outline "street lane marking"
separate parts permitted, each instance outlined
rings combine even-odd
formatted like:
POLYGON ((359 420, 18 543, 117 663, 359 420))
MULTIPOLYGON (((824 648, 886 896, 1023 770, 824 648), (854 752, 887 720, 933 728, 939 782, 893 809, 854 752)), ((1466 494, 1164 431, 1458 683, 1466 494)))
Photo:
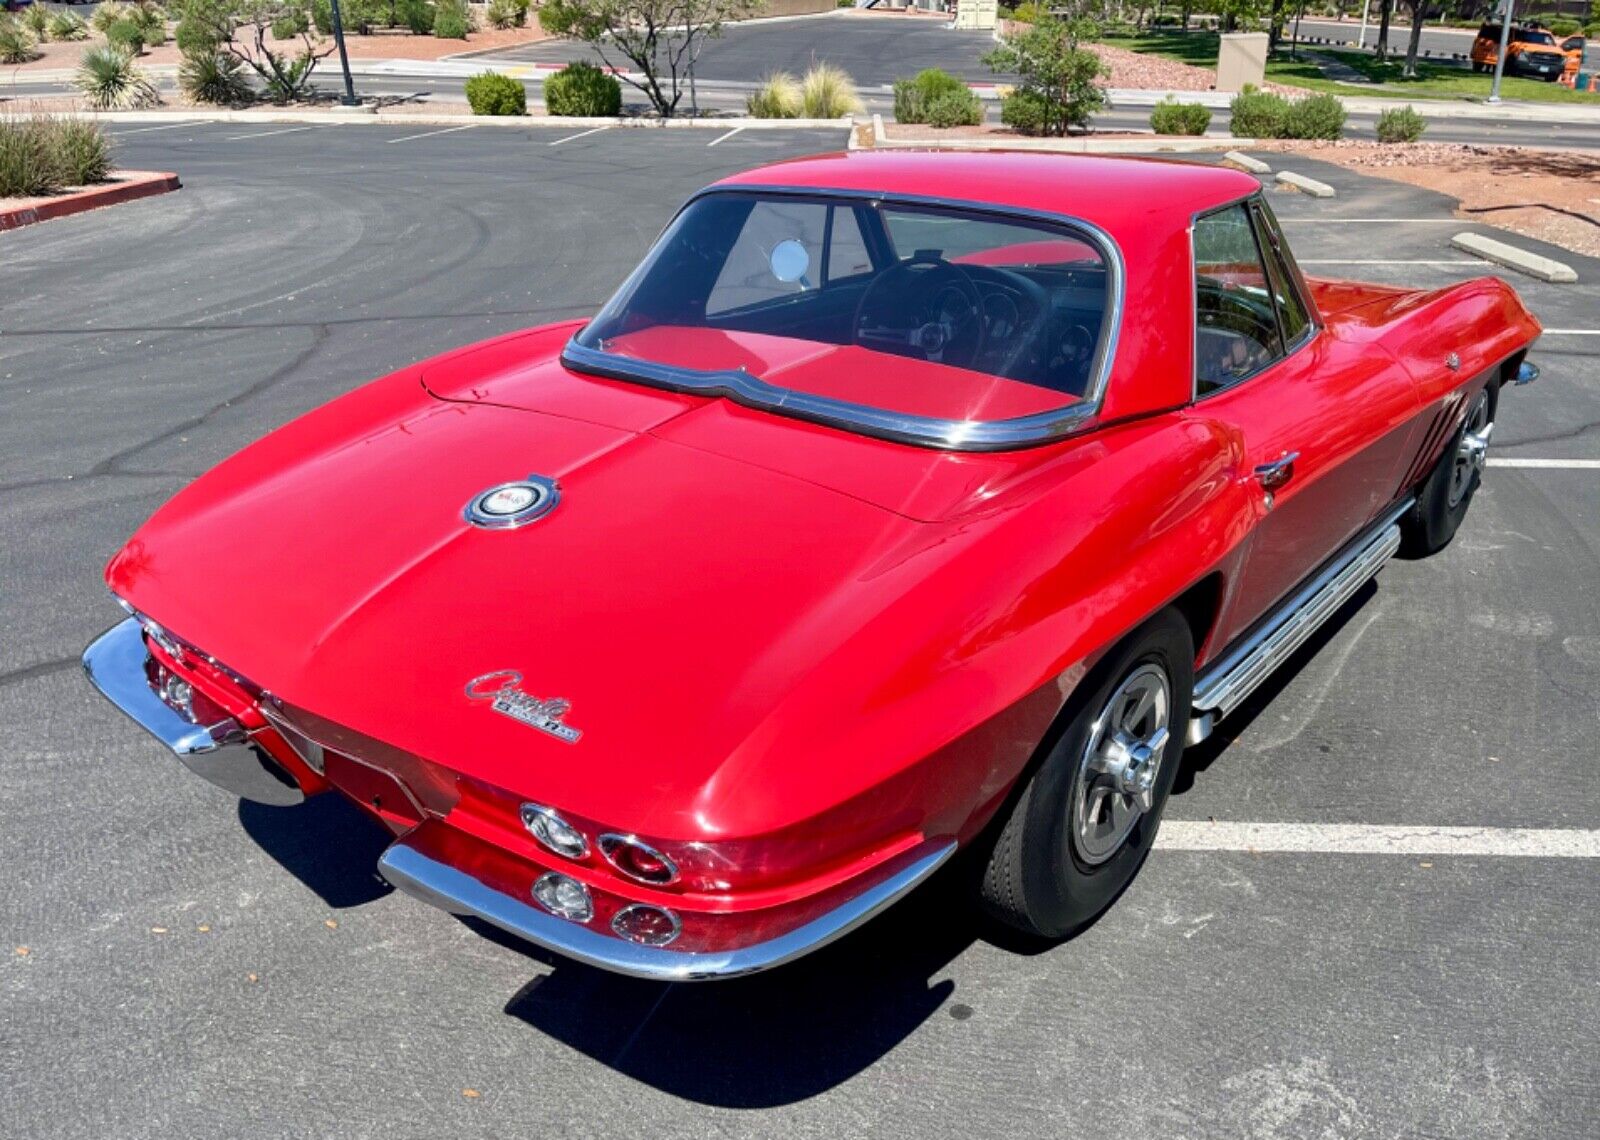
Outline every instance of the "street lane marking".
POLYGON ((310 125, 285 128, 278 130, 226 137, 223 141, 234 141, 258 138, 315 129, 317 127, 310 125))
POLYGON ((1600 470, 1600 460, 1523 458, 1490 456, 1487 461, 1490 466, 1514 468, 1600 470))
POLYGON ((1397 259, 1313 259, 1299 258, 1299 265, 1338 265, 1361 266, 1398 265, 1429 266, 1481 266, 1487 263, 1480 260, 1471 258, 1443 259, 1419 259, 1415 260, 1397 259))
POLYGON ((611 128, 604 126, 585 131, 556 140, 549 142, 547 146, 554 146, 578 139, 610 129, 611 128))
POLYGON ((115 131, 117 136, 155 131, 174 129, 181 127, 196 126, 200 125, 205 121, 188 121, 179 123, 173 123, 115 131))
POLYGON ((707 144, 710 147, 715 146, 741 132, 745 128, 741 126, 733 129, 718 137, 707 144))
POLYGON ((1365 225, 1382 224, 1470 224, 1461 219, 1443 218, 1336 218, 1309 217, 1305 218, 1287 218, 1279 219, 1285 224, 1304 224, 1320 226, 1330 224, 1361 224, 1365 225))
POLYGON ((1154 845, 1163 850, 1382 855, 1493 856, 1545 858, 1600 858, 1600 830, 1534 829, 1448 826, 1436 827, 1392 825, 1182 821, 1164 820, 1154 845))
POLYGON ((459 126, 449 127, 389 140, 385 140, 390 144, 400 143, 447 133, 466 130, 475 128, 477 124, 469 124, 459 126))
POLYGON ((1542 336, 1600 336, 1600 329, 1547 329, 1543 329, 1542 336))

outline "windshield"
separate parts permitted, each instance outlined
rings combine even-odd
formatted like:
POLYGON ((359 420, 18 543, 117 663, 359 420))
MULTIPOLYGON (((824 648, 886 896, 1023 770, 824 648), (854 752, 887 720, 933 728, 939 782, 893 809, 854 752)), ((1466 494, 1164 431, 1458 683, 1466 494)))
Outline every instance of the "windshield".
POLYGON ((1513 32, 1513 39, 1521 43, 1554 46, 1555 42, 1553 36, 1548 32, 1528 30, 1521 30, 1513 32))
POLYGON ((1096 400, 1104 366, 1109 289, 1118 288, 1098 240, 1073 226, 958 209, 859 199, 742 192, 712 192, 693 201, 674 221, 641 266, 574 343, 605 356, 606 372, 628 374, 629 362, 695 373, 754 378, 768 387, 900 416, 978 424, 1036 416, 1096 400))

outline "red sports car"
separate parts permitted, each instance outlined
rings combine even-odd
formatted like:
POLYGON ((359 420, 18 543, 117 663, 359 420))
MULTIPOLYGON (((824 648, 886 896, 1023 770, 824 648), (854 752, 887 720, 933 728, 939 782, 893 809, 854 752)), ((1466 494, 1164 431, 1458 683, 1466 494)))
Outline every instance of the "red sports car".
POLYGON ((714 979, 772 967, 825 944, 905 895, 960 847, 970 847, 983 904, 1014 925, 1049 938, 1071 934, 1115 898, 1148 853, 1181 758, 1398 550, 1425 555, 1450 541, 1477 488, 1501 390, 1537 375, 1523 357, 1541 329, 1508 286, 1489 277, 1430 292, 1304 279, 1256 180, 1227 169, 1159 161, 1014 154, 864 154, 785 161, 722 181, 693 196, 598 317, 505 335, 401 370, 288 424, 199 479, 156 513, 111 561, 105 578, 131 616, 89 646, 84 663, 98 688, 199 773, 242 795, 282 805, 334 788, 396 833, 379 867, 395 886, 585 963, 650 978, 714 979))

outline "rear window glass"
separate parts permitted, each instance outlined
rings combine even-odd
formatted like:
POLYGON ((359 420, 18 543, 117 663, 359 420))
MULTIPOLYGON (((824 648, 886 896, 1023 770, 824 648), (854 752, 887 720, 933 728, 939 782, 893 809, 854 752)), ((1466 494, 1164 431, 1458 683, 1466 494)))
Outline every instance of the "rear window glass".
POLYGON ((1105 254, 1093 238, 1069 225, 948 208, 853 199, 739 192, 708 193, 680 213, 642 265, 576 341, 617 357, 701 372, 740 370, 771 385, 908 415, 981 422, 1038 414, 1094 397, 1097 377, 1104 373, 1109 272, 1105 254))

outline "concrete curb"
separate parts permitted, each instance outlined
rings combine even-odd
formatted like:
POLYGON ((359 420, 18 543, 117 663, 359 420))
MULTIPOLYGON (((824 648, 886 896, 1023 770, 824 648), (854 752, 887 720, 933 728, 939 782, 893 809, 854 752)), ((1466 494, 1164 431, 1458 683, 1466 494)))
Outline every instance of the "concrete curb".
POLYGON ((629 129, 666 128, 676 129, 761 130, 850 129, 854 119, 762 119, 746 117, 668 119, 534 116, 481 116, 455 113, 439 114, 385 114, 382 110, 328 111, 301 111, 286 109, 269 111, 238 110, 131 111, 127 112, 57 112, 57 117, 81 119, 109 124, 202 123, 345 125, 477 126, 532 129, 554 129, 612 127, 629 129))
POLYGON ((33 205, 0 210, 0 231, 12 230, 23 226, 180 189, 181 183, 175 173, 120 170, 111 172, 111 177, 121 180, 114 183, 97 185, 76 192, 38 201, 33 205))
POLYGON ((1224 160, 1239 167, 1247 172, 1260 175, 1272 173, 1272 168, 1268 163, 1252 157, 1236 150, 1230 150, 1224 154, 1224 160))
POLYGON ((1336 196, 1336 190, 1327 184, 1290 171, 1280 171, 1274 176, 1276 181, 1317 198, 1332 198, 1336 196))
POLYGON ((1565 264, 1479 234, 1465 232, 1454 235, 1450 243, 1452 247, 1542 281, 1557 283, 1575 283, 1578 279, 1576 272, 1565 264))
POLYGON ((1098 138, 1090 136, 1060 138, 926 137, 907 139, 889 139, 881 130, 881 117, 875 116, 875 146, 884 149, 917 149, 983 151, 1022 151, 1073 154, 1203 153, 1226 149, 1240 143, 1252 143, 1248 139, 1145 135, 1133 137, 1098 138))

